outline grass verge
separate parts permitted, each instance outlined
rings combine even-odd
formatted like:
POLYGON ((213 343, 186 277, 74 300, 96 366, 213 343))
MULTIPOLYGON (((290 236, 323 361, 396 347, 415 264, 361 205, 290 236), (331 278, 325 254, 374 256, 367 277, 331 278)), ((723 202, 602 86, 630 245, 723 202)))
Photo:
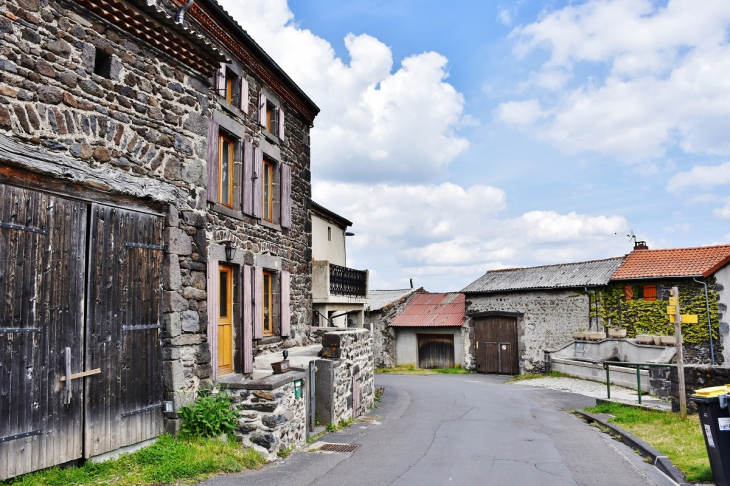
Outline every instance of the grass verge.
POLYGON ((415 363, 409 363, 389 368, 379 368, 375 369, 375 373, 386 374, 395 374, 418 375, 429 375, 437 373, 446 374, 465 374, 470 372, 463 369, 460 366, 452 368, 438 369, 425 369, 416 367, 415 363))
POLYGON ((535 379, 550 377, 558 377, 575 378, 560 372, 556 371, 552 371, 545 374, 529 373, 517 375, 511 379, 502 383, 510 383, 528 380, 535 379))
POLYGON ((260 467, 266 463, 265 458, 258 452, 252 449, 242 449, 240 444, 233 441, 224 442, 214 439, 200 439, 182 440, 163 434, 155 444, 130 454, 121 455, 118 459, 95 464, 89 462, 80 467, 54 468, 29 474, 1 482, 2 485, 42 486, 51 485, 99 485, 103 484, 130 485, 144 485, 177 483, 203 479, 218 473, 233 473, 260 467))
POLYGON ((590 413, 605 413, 613 416, 609 421, 634 434, 666 455, 679 470, 684 474, 688 482, 712 482, 713 478, 707 454, 700 422, 698 415, 690 415, 683 422, 677 413, 645 410, 613 403, 601 403, 594 407, 584 409, 590 413))

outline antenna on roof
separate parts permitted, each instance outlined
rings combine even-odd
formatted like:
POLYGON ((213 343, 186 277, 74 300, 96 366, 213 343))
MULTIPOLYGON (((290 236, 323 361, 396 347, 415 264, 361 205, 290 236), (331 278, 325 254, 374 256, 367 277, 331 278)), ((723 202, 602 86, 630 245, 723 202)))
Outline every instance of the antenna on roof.
POLYGON ((633 231, 634 230, 630 230, 630 234, 624 235, 619 233, 615 233, 615 235, 621 236, 625 236, 629 238, 629 239, 633 239, 635 247, 636 245, 636 236, 633 231))

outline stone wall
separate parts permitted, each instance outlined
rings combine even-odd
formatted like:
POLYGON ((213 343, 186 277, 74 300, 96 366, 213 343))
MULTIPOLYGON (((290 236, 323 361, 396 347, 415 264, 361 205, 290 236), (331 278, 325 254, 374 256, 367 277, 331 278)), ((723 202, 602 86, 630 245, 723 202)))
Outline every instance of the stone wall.
POLYGON ((396 360, 395 331, 389 325, 399 314, 414 294, 412 293, 378 310, 365 311, 365 327, 370 327, 372 331, 373 341, 374 366, 377 368, 394 367, 396 360))
POLYGON ((342 360, 340 366, 334 368, 335 377, 334 382, 334 422, 348 419, 353 417, 353 376, 359 369, 360 377, 360 388, 361 394, 359 415, 366 413, 374 402, 374 373, 372 343, 372 339, 369 329, 353 329, 328 333, 323 336, 321 356, 327 359, 337 359, 342 360))
MULTIPOLYGON (((518 349, 520 372, 542 371, 544 364, 544 350, 555 349, 572 340, 572 333, 579 328, 587 328, 589 321, 588 297, 584 292, 576 290, 547 290, 543 291, 533 291, 487 294, 466 294, 466 315, 490 311, 522 313, 522 317, 517 317, 518 333, 518 349)), ((476 363, 474 355, 474 319, 469 319, 464 327, 469 336, 469 348, 464 358, 464 362, 468 369, 475 370, 476 363)))
MULTIPOLYGON (((686 393, 688 398, 687 402, 688 412, 692 413, 696 413, 697 409, 695 405, 689 400, 689 396, 693 394, 696 390, 703 388, 717 386, 722 386, 730 384, 730 369, 722 366, 692 365, 684 365, 685 377, 685 383, 686 393)), ((663 385, 670 390, 669 394, 672 402, 672 408, 675 412, 679 412, 679 395, 678 376, 676 367, 669 370, 668 379, 670 385, 663 385)), ((666 379, 663 374, 659 379, 666 379)))
POLYGON ((234 433, 237 439, 245 445, 250 445, 263 453, 271 460, 275 460, 278 451, 306 444, 306 394, 305 373, 293 371, 246 383, 243 388, 230 388, 235 406, 239 416, 238 424, 234 433), (301 398, 295 398, 295 383, 301 379, 301 398))
POLYGON ((730 307, 730 265, 727 265, 715 274, 716 285, 715 286, 718 296, 718 313, 719 331, 722 348, 722 357, 724 363, 730 364, 730 346, 727 344, 730 339, 730 317, 728 310, 730 307))

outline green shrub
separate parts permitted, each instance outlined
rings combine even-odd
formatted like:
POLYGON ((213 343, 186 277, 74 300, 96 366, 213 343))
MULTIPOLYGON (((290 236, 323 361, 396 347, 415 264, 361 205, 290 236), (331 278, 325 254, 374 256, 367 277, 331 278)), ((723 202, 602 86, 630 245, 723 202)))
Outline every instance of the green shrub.
POLYGON ((208 390, 201 390, 195 403, 184 407, 180 411, 183 421, 181 428, 181 437, 217 437, 223 434, 230 434, 236 426, 236 412, 233 408, 230 396, 225 392, 213 393, 208 390))

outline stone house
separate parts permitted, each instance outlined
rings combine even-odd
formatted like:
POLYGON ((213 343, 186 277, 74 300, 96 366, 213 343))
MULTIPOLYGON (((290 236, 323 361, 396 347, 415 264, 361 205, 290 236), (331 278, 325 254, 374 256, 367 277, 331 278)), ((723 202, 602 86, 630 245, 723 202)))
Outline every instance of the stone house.
POLYGON ((602 320, 591 316, 591 308, 598 291, 607 285, 611 277, 623 261, 623 257, 602 260, 489 271, 462 290, 466 297, 466 308, 469 345, 464 357, 465 368, 484 373, 514 374, 542 370, 544 365, 544 352, 572 340, 572 333, 581 328, 603 330, 602 320))
POLYGON ((368 294, 369 275, 367 270, 358 270, 347 267, 346 239, 354 234, 346 230, 353 224, 349 220, 312 201, 312 251, 313 255, 312 270, 312 292, 314 316, 314 326, 319 327, 362 327, 364 322, 364 312, 368 294))
POLYGON ((369 327, 373 336, 374 367, 378 368, 391 367, 395 366, 395 331, 389 324, 398 316, 414 293, 423 292, 423 288, 411 289, 387 290, 370 290, 365 312, 365 327, 369 327))
POLYGON ((0 464, 0 479, 82 458, 102 457, 121 448, 139 445, 180 426, 176 411, 194 398, 201 383, 229 381, 247 383, 254 355, 308 342, 311 323, 311 250, 309 130, 319 109, 214 0, 200 0, 181 9, 182 2, 74 0, 1 0, 4 15, 0 21, 0 225, 0 292, 14 297, 0 303, 0 411, 0 456, 15 458, 0 464))

